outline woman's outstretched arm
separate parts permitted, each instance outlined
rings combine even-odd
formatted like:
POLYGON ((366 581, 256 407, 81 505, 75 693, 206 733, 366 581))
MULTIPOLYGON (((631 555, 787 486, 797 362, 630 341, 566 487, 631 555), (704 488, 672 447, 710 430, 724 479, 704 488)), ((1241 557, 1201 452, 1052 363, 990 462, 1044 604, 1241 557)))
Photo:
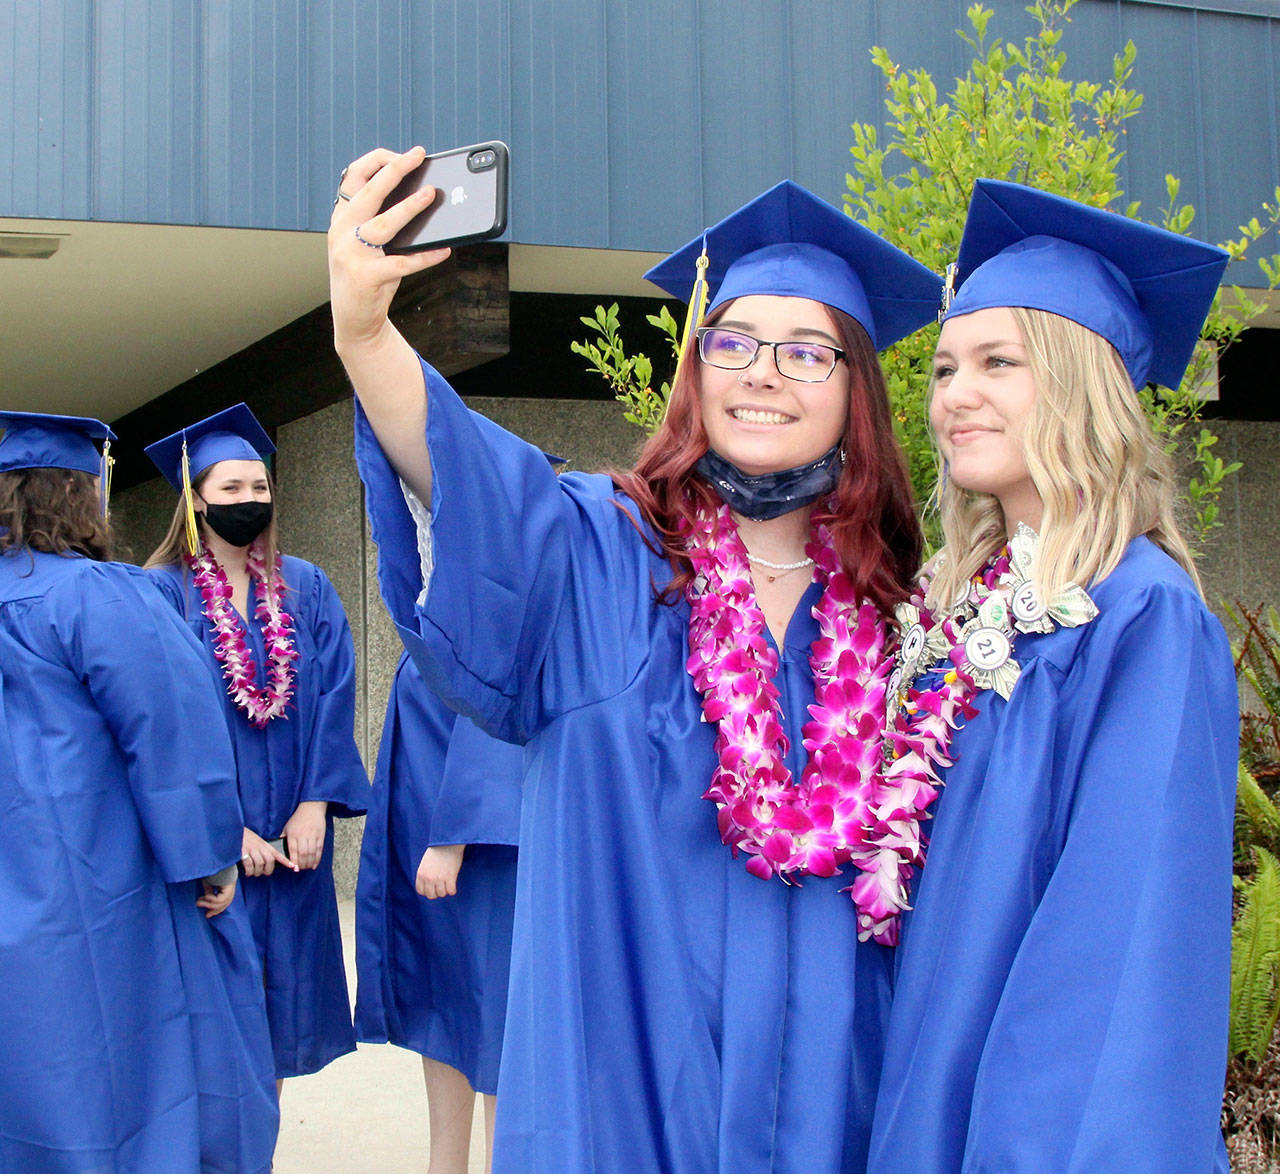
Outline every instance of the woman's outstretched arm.
POLYGON ((431 471, 425 436, 427 397, 420 363, 413 349, 388 319, 388 310, 402 278, 443 262, 450 254, 449 248, 389 257, 378 247, 433 201, 436 189, 427 186, 385 212, 378 211, 400 181, 426 158, 421 146, 401 154, 380 147, 357 159, 345 171, 339 190, 350 198, 336 200, 327 237, 335 347, 376 436, 391 465, 420 500, 430 501, 431 471))

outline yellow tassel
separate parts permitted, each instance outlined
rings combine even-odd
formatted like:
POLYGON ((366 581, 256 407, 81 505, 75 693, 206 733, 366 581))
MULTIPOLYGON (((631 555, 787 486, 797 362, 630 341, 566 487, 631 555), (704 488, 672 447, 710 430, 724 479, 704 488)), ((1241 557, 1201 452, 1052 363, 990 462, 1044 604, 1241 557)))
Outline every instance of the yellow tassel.
POLYGON ((109 521, 110 517, 109 505, 111 489, 112 472, 115 460, 110 454, 110 439, 104 439, 101 459, 100 486, 101 515, 105 521, 109 521))
POLYGON ((199 535, 195 515, 187 445, 184 437, 182 448, 181 465, 186 539, 189 553, 193 558, 199 554, 199 535))
POLYGON ((706 275, 709 264, 704 238, 703 250, 696 263, 697 272, 687 311, 673 386, 678 382, 681 370, 689 352, 690 342, 703 319, 708 299, 708 288, 706 275))

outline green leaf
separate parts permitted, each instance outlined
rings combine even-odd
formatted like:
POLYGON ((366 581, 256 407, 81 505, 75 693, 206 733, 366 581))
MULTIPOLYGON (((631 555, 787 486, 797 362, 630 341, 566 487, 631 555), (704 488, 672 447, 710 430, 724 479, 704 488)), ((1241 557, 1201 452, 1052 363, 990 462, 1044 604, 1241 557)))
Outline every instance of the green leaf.
POLYGON ((1256 850, 1257 874, 1243 887, 1240 912, 1233 926, 1229 1018, 1229 1053, 1257 1063, 1263 1058, 1271 1039, 1280 1010, 1278 983, 1280 979, 1280 866, 1273 855, 1261 847, 1256 850))

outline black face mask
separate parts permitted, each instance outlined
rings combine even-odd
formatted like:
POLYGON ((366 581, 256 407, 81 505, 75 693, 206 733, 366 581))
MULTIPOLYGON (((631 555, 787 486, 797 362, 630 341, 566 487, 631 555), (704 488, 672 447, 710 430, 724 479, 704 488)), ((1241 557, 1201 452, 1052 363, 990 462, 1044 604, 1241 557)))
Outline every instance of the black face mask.
POLYGON ((213 531, 233 547, 247 547, 264 531, 272 518, 273 502, 248 501, 231 504, 206 503, 205 520, 213 531))
POLYGON ((746 474, 709 449, 694 467, 712 486, 732 509, 743 516, 756 520, 768 520, 809 504, 834 490, 844 465, 838 444, 816 461, 794 468, 757 476, 746 474))

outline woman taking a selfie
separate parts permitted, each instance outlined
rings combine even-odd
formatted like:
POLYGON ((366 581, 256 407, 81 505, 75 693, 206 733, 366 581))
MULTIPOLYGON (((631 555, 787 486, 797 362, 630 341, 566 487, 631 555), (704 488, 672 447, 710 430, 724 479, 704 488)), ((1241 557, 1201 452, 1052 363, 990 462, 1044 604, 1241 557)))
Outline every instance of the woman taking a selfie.
POLYGON ((665 421, 628 474, 556 476, 539 450, 470 412, 385 319, 399 277, 442 260, 442 252, 386 257, 378 247, 432 198, 429 192, 379 213, 384 200, 423 154, 370 153, 349 168, 329 233, 336 344, 361 401, 356 445, 381 558, 420 576, 416 631, 402 631, 432 688, 490 733, 527 746, 515 925, 495 1150, 495 1170, 861 1171, 879 1068, 902 878, 915 854, 914 800, 879 768, 889 615, 908 590, 921 544, 875 352, 934 317, 939 281, 923 267, 804 190, 785 182, 718 224, 652 274, 664 288, 689 296, 705 242, 711 302, 704 329, 688 340, 665 421))
POLYGON ((126 1170, 150 1174, 235 1174, 268 1170, 278 1123, 260 975, 243 909, 233 905, 241 830, 231 750, 197 644, 141 569, 109 561, 112 539, 105 515, 107 459, 94 443, 113 434, 96 419, 3 412, 0 451, 0 953, 0 1168, 8 1172, 126 1170))
POLYGON ((232 740, 244 817, 241 885, 262 962, 277 1079, 314 1072, 355 1047, 332 872, 333 818, 364 813, 369 786, 354 740, 354 650, 343 608, 323 571, 310 563, 278 553, 272 481, 263 459, 275 450, 248 408, 241 403, 147 447, 147 453, 180 496, 168 534, 146 563, 154 578, 200 640, 224 698, 223 715, 232 740))
POLYGON ((943 783, 927 854, 904 926, 869 1168, 874 1173, 1111 1170, 1198 1174, 1227 1167, 1219 1124, 1226 1055, 1237 702, 1231 655, 1221 626, 1204 605, 1192 557, 1175 524, 1173 463, 1151 430, 1135 388, 1180 383, 1227 259, 1223 251, 1126 218, 1012 184, 981 180, 975 190, 959 255, 959 283, 936 348, 930 419, 944 464, 940 493, 946 546, 927 571, 923 599, 902 611, 903 635, 895 678, 896 750, 910 757, 905 716, 922 709, 954 723, 940 766, 919 763, 923 785, 943 783))

